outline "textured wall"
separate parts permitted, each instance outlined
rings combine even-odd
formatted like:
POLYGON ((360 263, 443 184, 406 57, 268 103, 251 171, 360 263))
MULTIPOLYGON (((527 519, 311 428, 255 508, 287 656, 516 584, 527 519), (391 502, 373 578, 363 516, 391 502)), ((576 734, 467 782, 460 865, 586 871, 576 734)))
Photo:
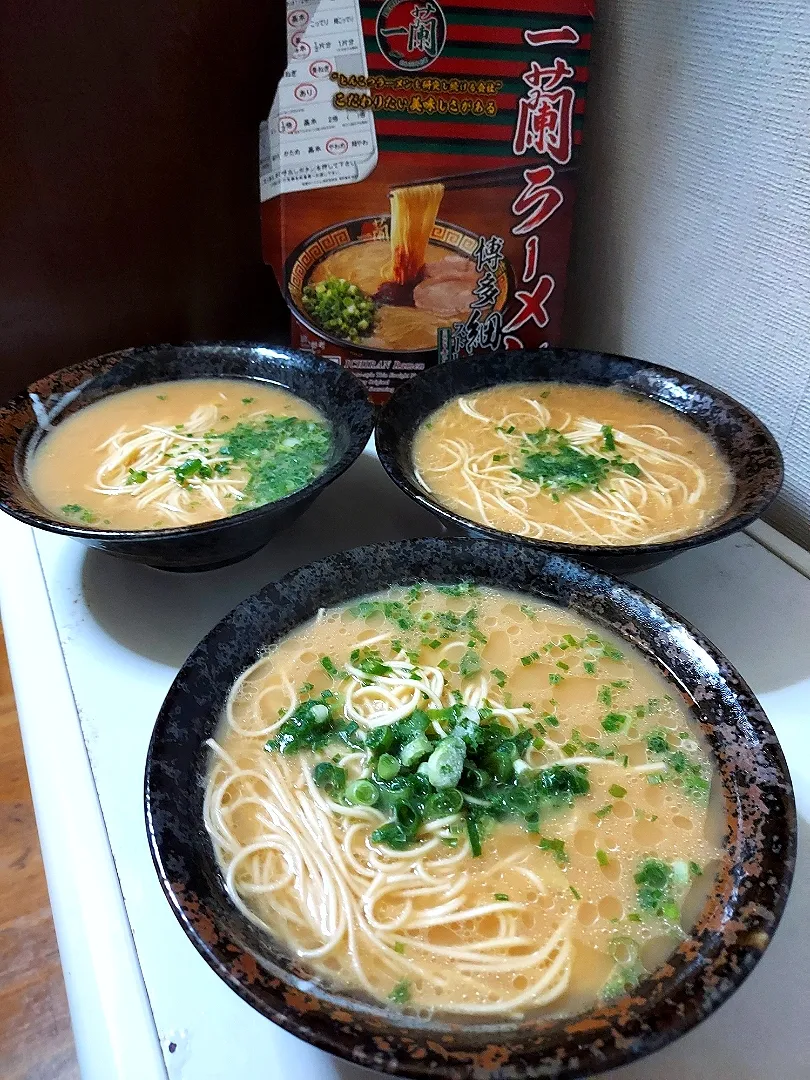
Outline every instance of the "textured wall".
POLYGON ((810 547, 810 4, 805 0, 743 0, 735 5, 712 0, 601 0, 571 288, 569 340, 578 345, 635 355, 677 367, 727 390, 757 412, 773 430, 786 456, 787 482, 770 521, 798 541, 810 547))

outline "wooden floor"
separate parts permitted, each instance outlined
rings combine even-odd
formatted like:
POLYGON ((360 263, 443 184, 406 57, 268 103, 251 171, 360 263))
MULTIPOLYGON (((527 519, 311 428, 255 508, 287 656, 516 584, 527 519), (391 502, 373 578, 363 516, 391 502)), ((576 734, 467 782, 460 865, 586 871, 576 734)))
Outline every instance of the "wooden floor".
POLYGON ((79 1080, 63 980, 56 943, 3 640, 0 627, 0 1077, 4 1080, 79 1080))

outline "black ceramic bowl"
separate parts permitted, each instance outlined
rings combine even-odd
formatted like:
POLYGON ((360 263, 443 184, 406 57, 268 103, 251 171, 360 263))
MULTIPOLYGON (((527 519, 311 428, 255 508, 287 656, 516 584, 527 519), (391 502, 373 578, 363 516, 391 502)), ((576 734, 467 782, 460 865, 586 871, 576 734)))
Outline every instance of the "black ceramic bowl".
POLYGON ((788 771, 775 734, 749 688, 716 649, 679 618, 642 592, 574 561, 512 543, 463 539, 416 539, 340 553, 289 574, 241 604, 212 631, 189 657, 168 693, 154 728, 146 765, 145 798, 148 837, 161 885, 182 927, 209 965, 234 991, 266 1017, 316 1046, 365 1066, 397 1075, 455 1080, 518 1080, 580 1078, 630 1062, 665 1046, 716 1010, 752 971, 770 940, 785 906, 795 861, 796 813, 788 771), (455 1023, 407 1017, 320 984, 276 942, 258 931, 229 901, 203 822, 203 787, 209 754, 204 741, 214 734, 231 686, 260 652, 326 607, 396 584, 456 582, 462 578, 518 591, 571 608, 626 640, 650 659, 690 703, 712 749, 724 794, 725 834, 723 862, 695 928, 668 963, 621 1000, 566 1021, 455 1023))
POLYGON ((401 385, 378 416, 376 435, 377 453, 387 473, 406 494, 454 527, 475 536, 494 538, 507 536, 535 551, 554 551, 582 559, 609 572, 624 575, 659 564, 678 553, 737 532, 762 515, 779 492, 783 478, 783 461, 778 445, 766 427, 749 410, 719 390, 675 370, 630 358, 595 352, 565 349, 546 349, 535 351, 501 352, 436 366, 401 385), (730 505, 709 528, 670 542, 617 547, 556 542, 524 538, 472 522, 433 500, 415 480, 412 459, 413 438, 423 421, 439 407, 458 396, 505 383, 546 381, 624 387, 678 411, 713 439, 729 463, 736 487, 730 505))
POLYGON ((373 410, 358 379, 334 363, 283 348, 222 344, 141 347, 103 355, 44 377, 0 409, 0 509, 31 526, 79 539, 87 545, 168 571, 202 571, 233 563, 253 553, 307 509, 314 499, 352 464, 364 448, 373 428, 373 410), (164 381, 220 377, 256 380, 283 387, 318 408, 333 426, 333 451, 327 468, 304 488, 280 500, 231 517, 186 527, 142 531, 89 528, 59 520, 37 500, 27 481, 27 463, 48 431, 41 422, 42 417, 53 427, 87 405, 127 389, 164 381))

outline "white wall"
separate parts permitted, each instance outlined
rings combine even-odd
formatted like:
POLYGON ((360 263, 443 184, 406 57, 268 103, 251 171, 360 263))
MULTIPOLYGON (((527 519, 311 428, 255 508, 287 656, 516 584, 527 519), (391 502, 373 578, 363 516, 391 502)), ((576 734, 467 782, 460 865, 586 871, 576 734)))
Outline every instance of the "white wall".
POLYGON ((599 6, 576 239, 572 266, 569 340, 574 344, 648 358, 684 370, 727 390, 757 412, 771 428, 786 455, 787 483, 770 521, 804 545, 810 547, 810 0, 603 0, 599 6))

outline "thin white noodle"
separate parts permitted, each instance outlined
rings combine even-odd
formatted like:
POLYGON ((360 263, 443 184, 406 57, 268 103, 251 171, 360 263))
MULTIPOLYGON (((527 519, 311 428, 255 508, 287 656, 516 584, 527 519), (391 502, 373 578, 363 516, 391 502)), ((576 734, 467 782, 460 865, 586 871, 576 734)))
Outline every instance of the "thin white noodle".
MULTIPOLYGON (((420 1003, 439 1005, 447 984, 447 959, 452 960, 454 983, 468 988, 455 1011, 472 1015, 514 1014, 554 1001, 566 991, 571 974, 572 952, 569 916, 544 941, 518 935, 510 928, 526 904, 519 902, 470 903, 465 896, 470 845, 457 814, 425 823, 418 845, 401 852, 370 842, 370 831, 384 819, 376 809, 339 804, 315 786, 311 773, 281 753, 262 757, 262 771, 242 768, 211 739, 214 760, 204 799, 204 821, 226 870, 226 889, 239 910, 261 929, 292 942, 298 955, 309 962, 324 962, 338 950, 346 954, 358 984, 373 994, 382 974, 395 982, 406 975, 420 980, 420 1003), (495 916, 497 933, 453 946, 432 945, 424 936, 432 927, 471 926, 495 916), (491 1001, 476 993, 482 977, 526 971, 526 985, 518 994, 505 989, 491 1001), (246 812, 256 813, 260 832, 248 846, 237 843, 235 817, 246 812), (272 926, 250 904, 272 896, 272 926), (407 961, 394 948, 398 941, 407 951, 407 961)), ((341 687, 346 719, 357 717, 366 730, 410 712, 427 700, 443 708, 449 701, 441 668, 414 664, 403 655, 387 663, 385 672, 370 676, 350 663, 341 687)), ((289 716, 298 699, 288 681, 272 678, 272 653, 240 677, 226 707, 226 724, 234 733, 264 739, 268 728, 261 711, 264 697, 285 702, 282 716, 289 716), (251 689, 257 675, 265 682, 261 693, 251 689)), ((489 680, 483 675, 466 688, 466 702, 488 703, 500 720, 518 724, 526 708, 507 709, 500 700, 492 701, 489 680)), ((365 752, 348 749, 339 762, 351 777, 363 775, 365 752)), ((391 635, 380 635, 357 642, 360 649, 391 635)), ((543 883, 528 870, 528 880, 537 887, 543 883)), ((497 864, 512 865, 516 855, 497 864)))
MULTIPOLYGON (((706 522, 710 511, 699 512, 699 505, 709 487, 706 472, 685 453, 678 452, 684 442, 655 424, 638 424, 612 430, 616 448, 624 460, 637 466, 641 475, 631 476, 618 471, 611 473, 607 488, 558 495, 570 522, 544 520, 549 514, 543 509, 553 492, 512 471, 522 459, 520 451, 525 445, 523 431, 551 426, 551 414, 543 402, 526 396, 520 400, 527 408, 500 415, 486 415, 478 398, 461 397, 455 402, 462 413, 488 426, 509 451, 507 463, 493 461, 492 450, 477 454, 472 444, 462 439, 441 439, 433 449, 434 461, 421 464, 417 482, 428 492, 436 493, 435 479, 455 474, 459 482, 453 497, 453 503, 487 526, 538 539, 546 537, 568 543, 585 542, 618 545, 661 542, 683 534, 683 526, 676 524, 680 510, 691 508, 698 529, 706 522)), ((586 454, 605 456, 603 425, 594 419, 566 414, 555 426, 574 447, 586 454)))

